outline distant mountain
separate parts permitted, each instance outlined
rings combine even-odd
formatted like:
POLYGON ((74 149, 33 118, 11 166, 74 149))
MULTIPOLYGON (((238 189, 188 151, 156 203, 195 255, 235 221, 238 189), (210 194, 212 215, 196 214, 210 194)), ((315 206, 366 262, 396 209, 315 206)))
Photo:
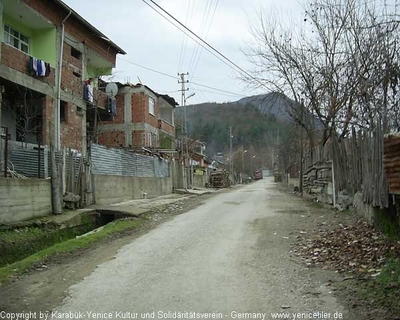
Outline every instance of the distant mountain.
POLYGON ((289 122, 293 121, 290 115, 289 110, 295 107, 296 103, 283 94, 276 92, 265 94, 252 96, 243 98, 236 102, 242 105, 252 105, 256 107, 262 114, 274 116, 278 121, 289 122))

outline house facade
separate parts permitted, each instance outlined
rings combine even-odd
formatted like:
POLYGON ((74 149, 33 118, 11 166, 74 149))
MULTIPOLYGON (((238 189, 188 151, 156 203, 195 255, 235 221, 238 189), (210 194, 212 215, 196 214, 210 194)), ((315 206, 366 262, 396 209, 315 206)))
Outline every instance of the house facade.
POLYGON ((175 148, 175 134, 174 111, 177 104, 173 98, 166 95, 160 95, 147 86, 140 84, 135 85, 129 84, 119 84, 118 94, 115 98, 115 114, 111 119, 103 116, 99 128, 98 143, 108 146, 129 147, 143 147, 153 149, 171 149, 175 148))
POLYGON ((33 143, 54 144, 57 148, 68 147, 85 152, 88 139, 92 137, 94 110, 106 107, 106 95, 97 88, 99 76, 110 75, 115 64, 117 54, 125 54, 125 52, 68 6, 59 0, 0 0, 0 100, 1 104, 0 115, 1 132, 3 139, 7 130, 9 139, 33 143))

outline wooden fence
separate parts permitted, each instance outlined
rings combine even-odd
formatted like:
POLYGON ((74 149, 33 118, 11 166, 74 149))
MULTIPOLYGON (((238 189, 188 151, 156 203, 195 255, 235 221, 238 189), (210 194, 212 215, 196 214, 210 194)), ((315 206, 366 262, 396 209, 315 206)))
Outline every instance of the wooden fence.
MULTIPOLYGON (((335 136, 331 139, 322 147, 318 147, 313 150, 313 156, 311 159, 311 151, 306 155, 304 161, 304 169, 303 183, 307 187, 310 178, 309 174, 311 169, 317 167, 322 167, 326 170, 330 167, 333 172, 332 182, 334 181, 335 194, 344 191, 351 196, 358 192, 362 192, 363 201, 376 207, 385 208, 389 206, 389 201, 388 184, 383 164, 383 157, 384 153, 383 142, 383 132, 379 126, 373 131, 360 131, 356 132, 353 128, 351 136, 340 141, 335 136)), ((332 173, 328 174, 325 175, 332 177, 332 173)))

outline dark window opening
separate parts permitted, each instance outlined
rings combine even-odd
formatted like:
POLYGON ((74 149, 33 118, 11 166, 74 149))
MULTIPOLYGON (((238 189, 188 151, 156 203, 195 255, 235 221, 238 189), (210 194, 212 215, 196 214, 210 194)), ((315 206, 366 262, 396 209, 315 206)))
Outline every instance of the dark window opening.
POLYGON ((82 75, 76 72, 73 72, 73 75, 78 78, 82 77, 80 76, 82 75))
POLYGON ((98 119, 101 121, 112 121, 113 119, 112 117, 106 110, 98 108, 98 119))
POLYGON ((64 101, 61 101, 60 104, 60 122, 65 123, 67 122, 67 113, 68 103, 64 101))
POLYGON ((81 59, 82 53, 78 50, 72 47, 71 48, 71 56, 72 56, 79 60, 81 59))

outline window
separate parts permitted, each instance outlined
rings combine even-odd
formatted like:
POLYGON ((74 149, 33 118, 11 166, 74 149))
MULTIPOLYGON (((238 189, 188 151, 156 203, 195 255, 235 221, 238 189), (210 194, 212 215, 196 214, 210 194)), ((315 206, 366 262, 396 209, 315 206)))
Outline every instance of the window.
POLYGON ((150 114, 155 115, 155 100, 151 97, 149 97, 149 112, 150 114))
POLYGON ((67 121, 67 113, 68 103, 64 101, 60 101, 60 122, 62 123, 66 123, 67 121))
POLYGON ((6 43, 26 53, 29 53, 29 38, 18 31, 7 25, 5 25, 5 30, 4 39, 5 43, 6 43))
POLYGON ((73 47, 71 47, 71 56, 79 60, 81 59, 81 57, 82 53, 78 50, 73 47))
POLYGON ((149 147, 153 147, 152 134, 150 133, 148 133, 148 145, 149 147))

